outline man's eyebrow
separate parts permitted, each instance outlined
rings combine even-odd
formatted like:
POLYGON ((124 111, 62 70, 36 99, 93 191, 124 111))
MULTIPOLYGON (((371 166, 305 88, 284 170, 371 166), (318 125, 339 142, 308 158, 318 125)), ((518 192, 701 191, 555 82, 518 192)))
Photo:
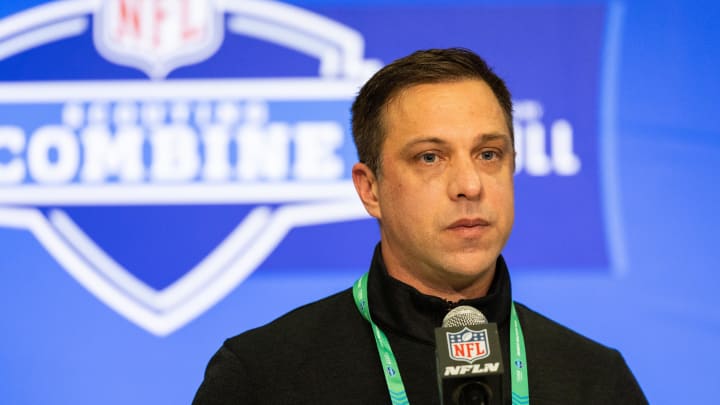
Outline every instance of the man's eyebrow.
POLYGON ((502 141, 505 145, 503 146, 510 146, 511 142, 511 138, 508 134, 504 133, 486 133, 488 134, 483 134, 478 137, 478 143, 481 144, 494 141, 502 141))
MULTIPOLYGON (((476 141, 479 146, 490 142, 499 141, 503 142, 505 147, 509 147, 511 144, 511 137, 505 133, 487 133, 478 135, 476 141)), ((402 150, 407 151, 419 144, 429 143, 439 145, 446 145, 450 143, 446 140, 435 136, 428 136, 415 139, 412 140, 403 146, 402 150)))
POLYGON ((419 144, 428 143, 440 145, 444 145, 448 143, 448 142, 439 137, 431 136, 423 137, 412 140, 403 146, 402 150, 407 151, 414 147, 414 146, 419 144))

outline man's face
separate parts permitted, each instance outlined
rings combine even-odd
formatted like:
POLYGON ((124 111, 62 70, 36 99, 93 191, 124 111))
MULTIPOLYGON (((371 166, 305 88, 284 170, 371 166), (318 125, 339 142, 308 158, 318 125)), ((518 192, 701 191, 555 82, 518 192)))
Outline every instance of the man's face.
POLYGON ((380 172, 377 178, 368 173, 368 195, 358 189, 369 213, 380 220, 383 257, 391 274, 405 281, 415 281, 441 288, 450 286, 456 290, 466 289, 481 279, 490 282, 496 261, 509 236, 514 218, 513 197, 514 149, 501 107, 487 84, 478 80, 465 81, 416 85, 402 91, 388 105, 384 115, 386 138, 382 147, 380 172))

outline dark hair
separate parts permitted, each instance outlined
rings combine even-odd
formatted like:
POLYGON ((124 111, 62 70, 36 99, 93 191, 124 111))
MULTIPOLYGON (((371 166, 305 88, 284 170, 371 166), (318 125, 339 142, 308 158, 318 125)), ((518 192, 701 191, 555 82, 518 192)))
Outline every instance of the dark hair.
POLYGON ((352 129, 359 160, 367 165, 375 174, 379 175, 381 148, 386 135, 383 123, 384 111, 391 100, 401 91, 412 86, 421 84, 449 82, 471 79, 483 80, 491 89, 503 110, 511 138, 514 142, 511 95, 503 80, 494 73, 484 60, 472 51, 461 48, 451 48, 447 49, 434 49, 417 51, 395 61, 376 72, 362 88, 352 106, 352 129))

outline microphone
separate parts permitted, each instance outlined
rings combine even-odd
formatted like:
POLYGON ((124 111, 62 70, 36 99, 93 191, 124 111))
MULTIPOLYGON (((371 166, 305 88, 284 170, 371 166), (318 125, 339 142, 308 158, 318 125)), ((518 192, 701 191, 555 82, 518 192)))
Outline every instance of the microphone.
POLYGON ((486 317, 476 308, 469 306, 459 306, 448 312, 443 321, 442 327, 435 329, 437 373, 441 404, 446 405, 489 405, 502 404, 503 399, 502 380, 503 366, 501 348, 496 324, 488 322, 486 317))

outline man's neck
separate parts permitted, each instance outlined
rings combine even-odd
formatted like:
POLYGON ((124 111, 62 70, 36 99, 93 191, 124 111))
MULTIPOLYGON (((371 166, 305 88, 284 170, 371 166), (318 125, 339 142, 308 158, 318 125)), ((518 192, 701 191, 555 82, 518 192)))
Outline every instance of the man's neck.
POLYGON ((443 277, 445 274, 428 270, 424 272, 411 270, 401 264, 390 261, 384 260, 389 275, 394 278, 416 289, 423 294, 438 297, 450 302, 456 302, 466 299, 473 299, 483 297, 487 294, 492 283, 495 273, 495 266, 472 276, 443 277))

